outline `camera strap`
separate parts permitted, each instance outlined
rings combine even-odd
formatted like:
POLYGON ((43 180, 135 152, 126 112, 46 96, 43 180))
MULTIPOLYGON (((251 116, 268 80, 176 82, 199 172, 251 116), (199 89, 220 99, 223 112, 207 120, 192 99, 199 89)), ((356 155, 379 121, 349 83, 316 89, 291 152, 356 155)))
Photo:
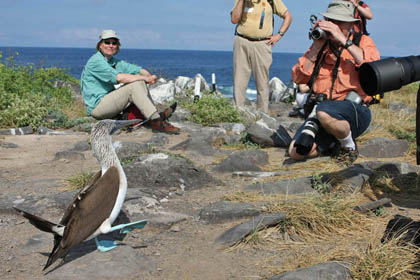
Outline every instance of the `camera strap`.
POLYGON ((313 85, 316 78, 319 75, 320 69, 325 59, 326 55, 327 54, 323 52, 328 44, 328 41, 326 41, 319 52, 318 52, 316 61, 315 62, 314 70, 312 72, 310 79, 308 83, 309 89, 310 87, 310 92, 313 92, 313 85))

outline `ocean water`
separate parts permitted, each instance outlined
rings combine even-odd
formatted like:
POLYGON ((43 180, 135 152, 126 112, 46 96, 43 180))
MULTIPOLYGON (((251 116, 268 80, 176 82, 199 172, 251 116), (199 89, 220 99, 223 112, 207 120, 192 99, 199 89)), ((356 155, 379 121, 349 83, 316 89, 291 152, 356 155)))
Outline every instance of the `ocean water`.
MULTIPOLYGON (((233 51, 205 51, 183 50, 133 49, 121 49, 116 57, 141 66, 153 73, 168 79, 174 79, 178 76, 194 77, 198 73, 202 74, 208 83, 211 84, 211 75, 215 72, 217 88, 226 96, 232 96, 233 92, 233 64, 232 66, 233 55, 233 51)), ((67 72, 79 80, 83 69, 89 57, 97 51, 93 48, 53 48, 31 47, 0 47, 0 51, 4 54, 2 60, 13 55, 15 63, 22 64, 32 63, 37 67, 58 67, 66 69, 67 72)), ((273 62, 270 73, 271 78, 276 77, 280 78, 287 86, 291 79, 291 68, 302 54, 292 53, 273 53, 273 62)), ((247 92, 248 98, 255 99, 256 95, 255 83, 252 77, 251 78, 247 92)))

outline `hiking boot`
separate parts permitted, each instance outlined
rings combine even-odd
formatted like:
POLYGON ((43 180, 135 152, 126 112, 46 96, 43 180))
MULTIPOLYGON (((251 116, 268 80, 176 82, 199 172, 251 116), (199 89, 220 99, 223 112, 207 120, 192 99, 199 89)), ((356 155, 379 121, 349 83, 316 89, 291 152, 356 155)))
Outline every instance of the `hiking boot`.
POLYGON ((353 150, 349 149, 351 148, 339 147, 338 150, 332 156, 337 163, 337 164, 341 166, 348 167, 352 165, 354 161, 358 158, 359 154, 356 144, 356 148, 353 150))
POLYGON ((177 106, 177 102, 173 103, 172 105, 161 112, 159 114, 163 120, 168 120, 172 115, 175 111, 177 106))
POLYGON ((157 119, 151 120, 147 122, 147 126, 151 128, 153 132, 161 132, 169 134, 178 134, 180 133, 180 129, 172 125, 168 122, 165 120, 161 118, 159 118, 157 119))

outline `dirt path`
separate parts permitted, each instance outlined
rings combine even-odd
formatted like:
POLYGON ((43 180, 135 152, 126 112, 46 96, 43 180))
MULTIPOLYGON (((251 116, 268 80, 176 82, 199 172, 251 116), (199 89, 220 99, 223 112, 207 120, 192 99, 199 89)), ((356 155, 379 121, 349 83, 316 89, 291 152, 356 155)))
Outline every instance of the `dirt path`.
MULTIPOLYGON (((199 211, 210 203, 218 201, 226 194, 238 189, 245 184, 250 184, 253 180, 213 174, 220 180, 220 184, 204 189, 189 191, 181 196, 172 198, 162 206, 169 211, 174 211, 188 215, 189 218, 167 229, 150 227, 128 234, 123 242, 126 244, 139 247, 141 253, 151 264, 149 268, 141 267, 127 279, 260 279, 265 273, 257 264, 259 258, 269 257, 271 253, 252 250, 237 250, 229 252, 216 247, 213 242, 217 236, 240 221, 209 226, 197 220, 199 211)), ((1 148, 0 185, 1 196, 26 196, 44 194, 55 194, 62 191, 62 179, 79 174, 83 171, 93 171, 98 169, 98 165, 90 150, 83 152, 85 160, 54 160, 56 153, 72 149, 77 142, 89 140, 89 134, 83 135, 67 135, 45 136, 34 135, 20 136, 6 136, 0 141, 16 144, 18 148, 1 148)), ((42 270, 52 246, 52 236, 39 231, 21 218, 6 210, 0 213, 0 267, 1 279, 55 279, 59 270, 65 271, 66 263, 52 273, 44 274, 42 270), (37 244, 28 244, 28 240, 37 244)), ((153 135, 150 131, 143 129, 135 133, 114 136, 114 141, 126 141, 142 143, 153 135)), ((197 156, 191 159, 196 165, 210 170, 208 163, 220 159, 197 156)), ((169 136, 170 142, 166 147, 170 147, 186 139, 187 135, 183 133, 176 136, 169 136)), ((284 151, 270 151, 270 160, 274 163, 278 162, 284 151)), ((49 218, 55 221, 59 219, 61 213, 51 212, 49 218)), ((81 263, 87 255, 74 260, 81 263)), ((73 279, 70 272, 69 279, 73 279)))

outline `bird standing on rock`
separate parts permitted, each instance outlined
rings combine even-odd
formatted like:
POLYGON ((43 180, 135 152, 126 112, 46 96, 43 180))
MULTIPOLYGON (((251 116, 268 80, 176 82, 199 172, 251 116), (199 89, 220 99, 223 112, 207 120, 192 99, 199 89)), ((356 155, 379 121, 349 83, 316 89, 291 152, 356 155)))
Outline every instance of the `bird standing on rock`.
POLYGON ((143 228, 147 222, 143 220, 127 224, 119 225, 112 227, 112 224, 118 216, 122 207, 126 195, 127 187, 127 180, 123 169, 112 145, 112 134, 126 126, 137 123, 142 120, 135 119, 126 121, 116 120, 102 120, 98 122, 92 127, 91 134, 91 143, 94 155, 100 163, 101 171, 97 172, 86 186, 76 195, 68 206, 61 220, 58 224, 49 221, 14 207, 17 212, 30 221, 34 226, 43 231, 53 233, 54 235, 54 246, 46 264, 44 270, 54 263, 57 259, 65 256, 75 246, 85 240, 94 238, 99 250, 103 251, 107 251, 116 247, 116 242, 104 240, 100 241, 96 238, 99 234, 105 234, 120 229, 120 233, 127 233, 136 228, 143 228))

